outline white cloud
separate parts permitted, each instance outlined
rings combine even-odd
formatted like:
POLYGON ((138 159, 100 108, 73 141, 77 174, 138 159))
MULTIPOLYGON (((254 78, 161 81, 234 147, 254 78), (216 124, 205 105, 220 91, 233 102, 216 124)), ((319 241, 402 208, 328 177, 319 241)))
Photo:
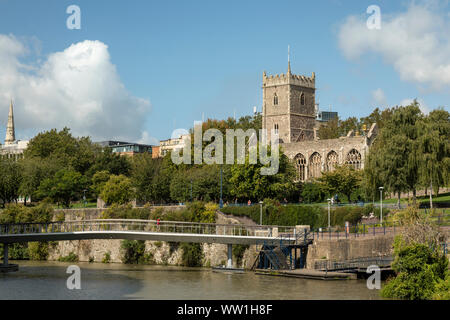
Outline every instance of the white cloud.
POLYGON ((372 101, 375 105, 380 106, 385 106, 387 103, 386 97, 382 89, 379 88, 374 91, 372 91, 372 101))
MULTIPOLYGON (((422 112, 422 113, 427 114, 431 111, 422 99, 417 99, 418 104, 419 102, 419 107, 422 112)), ((400 102, 399 106, 406 106, 411 105, 414 101, 414 99, 404 99, 400 102)))
POLYGON ((346 58, 353 60, 357 59, 367 53, 373 53, 378 54, 398 72, 402 80, 408 81, 421 85, 425 85, 437 90, 450 86, 450 21, 448 17, 448 8, 436 5, 420 5, 412 3, 406 11, 395 15, 387 15, 381 7, 381 30, 369 30, 366 25, 367 15, 357 16, 349 16, 340 27, 338 37, 340 48, 346 58))
POLYGON ((99 41, 85 41, 74 44, 63 51, 50 54, 45 61, 41 62, 37 60, 28 64, 21 63, 21 59, 27 52, 26 45, 15 37, 0 34, 0 117, 1 123, 6 123, 7 114, 10 96, 15 100, 15 119, 17 129, 35 133, 54 128, 60 129, 65 126, 70 127, 74 135, 81 136, 90 136, 95 140, 107 140, 155 141, 144 129, 146 115, 151 109, 150 101, 132 96, 126 89, 120 79, 115 66, 111 62, 107 45, 99 41))

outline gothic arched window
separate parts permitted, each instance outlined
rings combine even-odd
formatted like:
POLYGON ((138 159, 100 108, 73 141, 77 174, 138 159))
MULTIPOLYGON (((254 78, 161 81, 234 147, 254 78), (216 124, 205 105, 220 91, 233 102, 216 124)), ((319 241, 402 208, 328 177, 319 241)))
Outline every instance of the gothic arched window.
POLYGON ((278 97, 276 93, 274 95, 274 105, 278 105, 278 97))
POLYGON ((338 154, 334 151, 330 151, 327 156, 326 169, 328 171, 333 171, 336 167, 338 164, 338 154))
POLYGON ((322 160, 322 159, 319 153, 317 152, 316 152, 312 154, 309 161, 309 176, 313 178, 318 178, 321 176, 322 160))
POLYGON ((305 105, 305 97, 304 93, 301 93, 300 100, 300 102, 302 106, 305 105))
POLYGON ((296 169, 297 175, 297 180, 300 181, 304 182, 306 179, 306 158, 301 154, 297 154, 299 155, 295 156, 294 161, 296 169))
POLYGON ((347 155, 346 160, 346 164, 348 164, 354 168, 355 170, 361 169, 361 162, 362 158, 360 152, 359 153, 356 149, 352 149, 347 155))

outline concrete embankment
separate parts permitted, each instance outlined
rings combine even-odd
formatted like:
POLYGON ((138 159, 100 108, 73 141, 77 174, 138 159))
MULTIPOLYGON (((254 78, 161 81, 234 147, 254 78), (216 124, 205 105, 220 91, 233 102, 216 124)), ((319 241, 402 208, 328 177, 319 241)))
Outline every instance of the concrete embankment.
POLYGON ((338 261, 342 261, 365 257, 390 256, 393 254, 393 249, 394 235, 379 235, 377 236, 372 236, 344 239, 315 239, 313 243, 308 248, 306 263, 306 267, 309 269, 314 269, 315 261, 331 260, 338 261))

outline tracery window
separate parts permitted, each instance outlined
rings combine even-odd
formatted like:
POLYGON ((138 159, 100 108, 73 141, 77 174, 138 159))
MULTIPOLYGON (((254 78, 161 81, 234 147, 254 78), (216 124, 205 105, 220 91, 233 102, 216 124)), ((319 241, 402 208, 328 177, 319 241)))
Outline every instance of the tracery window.
POLYGON ((305 105, 305 97, 304 93, 301 93, 300 100, 300 102, 302 106, 305 105))
POLYGON ((298 181, 300 181, 304 182, 306 179, 306 159, 302 154, 298 154, 294 159, 295 164, 296 168, 297 176, 298 181))
POLYGON ((321 157, 319 153, 316 152, 311 155, 309 163, 309 176, 313 178, 317 178, 321 177, 321 173, 322 161, 321 157))
POLYGON ((327 156, 326 169, 328 171, 333 171, 336 167, 338 164, 338 155, 335 151, 331 151, 327 156))
POLYGON ((356 149, 352 149, 347 155, 346 160, 346 164, 348 164, 354 168, 355 170, 361 169, 361 159, 362 159, 361 155, 356 149))

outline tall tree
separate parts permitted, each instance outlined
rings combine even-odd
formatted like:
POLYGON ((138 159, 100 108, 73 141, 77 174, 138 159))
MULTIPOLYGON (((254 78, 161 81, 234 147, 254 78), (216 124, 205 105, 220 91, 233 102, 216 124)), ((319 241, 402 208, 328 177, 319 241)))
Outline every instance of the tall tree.
POLYGON ((22 178, 22 175, 19 164, 11 159, 5 158, 0 158, 0 199, 2 202, 2 206, 5 207, 5 204, 16 201, 19 197, 19 190, 22 178))
POLYGON ((388 191, 398 194, 398 207, 400 204, 400 198, 401 192, 412 191, 414 200, 416 199, 416 189, 419 182, 420 149, 418 127, 417 125, 423 116, 420 110, 418 102, 414 101, 411 105, 404 107, 397 107, 392 109, 392 115, 386 123, 375 143, 371 155, 376 152, 377 161, 368 161, 368 169, 377 174, 383 187, 388 191))
POLYGON ((351 202, 351 194, 359 187, 361 180, 361 173, 357 171, 351 167, 347 165, 337 166, 334 171, 324 172, 322 176, 319 180, 323 185, 323 189, 327 191, 330 197, 331 196, 338 193, 345 194, 349 202, 351 202))
POLYGON ((441 186, 448 183, 450 167, 450 122, 449 113, 441 108, 433 111, 426 117, 421 120, 419 124, 419 138, 421 158, 420 165, 420 172, 422 180, 430 185, 430 207, 433 208, 432 197, 433 187, 438 190, 440 185, 441 186))

